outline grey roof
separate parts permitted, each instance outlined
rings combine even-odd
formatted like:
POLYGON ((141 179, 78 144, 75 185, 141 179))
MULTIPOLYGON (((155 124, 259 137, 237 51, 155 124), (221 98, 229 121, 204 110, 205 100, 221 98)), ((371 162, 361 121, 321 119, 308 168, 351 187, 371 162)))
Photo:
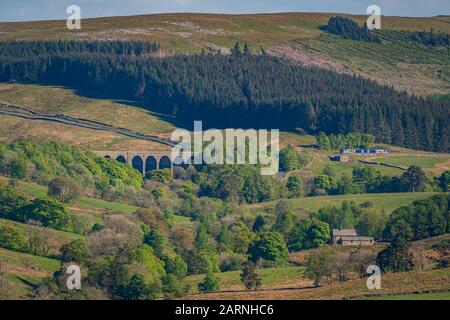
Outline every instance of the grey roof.
POLYGON ((357 233, 355 229, 333 229, 332 231, 332 235, 335 236, 351 236, 356 237, 357 235, 357 233))

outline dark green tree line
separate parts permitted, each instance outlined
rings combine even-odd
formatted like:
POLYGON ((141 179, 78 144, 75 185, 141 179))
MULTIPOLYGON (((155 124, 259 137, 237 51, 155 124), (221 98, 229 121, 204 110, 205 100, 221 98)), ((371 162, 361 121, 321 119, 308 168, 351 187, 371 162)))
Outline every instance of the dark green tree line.
POLYGON ((359 77, 340 74, 330 71, 291 64, 279 59, 265 55, 235 54, 231 56, 213 55, 174 56, 161 59, 124 50, 83 50, 79 49, 51 50, 38 49, 32 52, 27 48, 35 46, 34 42, 20 42, 13 44, 3 43, 0 47, 0 81, 29 81, 65 85, 113 98, 138 99, 150 102, 160 111, 176 115, 179 120, 191 124, 193 120, 203 120, 204 126, 221 128, 232 127, 274 128, 286 130, 304 128, 314 133, 336 134, 350 132, 363 132, 373 134, 378 141, 417 149, 449 151, 448 130, 449 108, 448 101, 416 97, 359 77))

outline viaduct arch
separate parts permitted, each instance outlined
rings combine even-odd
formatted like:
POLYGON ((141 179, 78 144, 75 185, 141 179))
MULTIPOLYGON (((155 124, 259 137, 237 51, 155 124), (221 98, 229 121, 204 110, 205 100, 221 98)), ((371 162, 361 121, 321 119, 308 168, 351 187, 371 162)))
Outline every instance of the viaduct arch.
POLYGON ((94 153, 105 158, 109 158, 114 159, 122 163, 127 164, 131 166, 140 172, 144 175, 148 172, 152 170, 165 169, 169 169, 173 170, 174 166, 172 156, 170 151, 94 151, 94 153))

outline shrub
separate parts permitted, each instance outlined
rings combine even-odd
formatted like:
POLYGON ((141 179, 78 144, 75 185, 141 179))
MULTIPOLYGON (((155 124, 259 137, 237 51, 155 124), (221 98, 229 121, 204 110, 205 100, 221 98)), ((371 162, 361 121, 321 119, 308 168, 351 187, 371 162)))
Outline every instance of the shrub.
POLYGON ((21 179, 25 179, 27 176, 27 162, 25 159, 21 158, 16 158, 11 161, 10 166, 10 174, 12 178, 21 179))
POLYGON ((294 198, 302 196, 303 192, 303 184, 301 178, 297 176, 290 176, 288 179, 286 186, 289 192, 289 196, 290 198, 294 198))
POLYGON ((168 227, 167 219, 163 212, 162 212, 156 207, 152 207, 148 208, 140 208, 136 210, 133 215, 141 222, 148 226, 149 228, 157 230, 164 234, 167 234, 169 226, 168 227))
POLYGON ((410 166, 407 170, 407 171, 403 173, 402 177, 406 182, 409 188, 409 191, 415 192, 424 190, 424 187, 427 181, 427 177, 425 173, 422 169, 421 167, 415 166, 410 166))
POLYGON ((291 230, 289 236, 288 234, 288 239, 289 249, 295 251, 300 251, 300 250, 308 248, 307 232, 309 227, 309 222, 306 220, 300 220, 295 224, 291 230))
POLYGON ((180 257, 179 256, 171 257, 163 256, 162 259, 164 262, 164 268, 166 272, 166 273, 175 275, 178 279, 182 279, 186 277, 187 273, 187 265, 185 261, 180 257))
POLYGON ((261 176, 259 167, 254 165, 241 165, 237 166, 217 165, 210 165, 202 167, 202 171, 194 175, 193 181, 200 186, 199 195, 214 198, 218 198, 226 202, 249 203, 255 203, 278 198, 284 194, 285 186, 273 176, 261 176))
POLYGON ((438 179, 440 187, 441 187, 442 191, 446 192, 450 191, 450 171, 445 171, 438 179))
POLYGON ((412 270, 414 265, 412 261, 412 255, 409 251, 409 243, 402 241, 400 242, 395 242, 391 244, 385 249, 380 252, 377 256, 376 261, 381 270, 385 272, 387 271, 392 272, 404 272, 412 270))
POLYGON ((61 260, 67 262, 74 262, 86 265, 89 263, 90 257, 90 250, 87 242, 81 239, 76 239, 69 243, 63 245, 60 249, 61 260))
POLYGON ((40 222, 44 226, 53 228, 58 229, 62 229, 67 228, 69 216, 67 208, 65 205, 57 200, 50 198, 38 198, 28 205, 23 208, 24 216, 27 216, 28 220, 32 219, 40 222))
POLYGON ((180 298, 184 296, 188 293, 190 288, 189 284, 185 283, 184 281, 180 281, 175 275, 171 274, 167 274, 162 280, 162 284, 163 284, 162 288, 164 296, 165 299, 169 299, 180 298))
POLYGON ((335 269, 335 262, 334 258, 336 254, 332 247, 325 245, 321 247, 310 252, 306 260, 305 265, 305 275, 310 279, 314 281, 314 286, 319 286, 322 277, 330 277, 335 269))
POLYGON ((122 288, 121 296, 126 299, 131 300, 149 300, 157 298, 159 290, 158 286, 150 285, 146 284, 145 280, 143 275, 139 274, 134 274, 130 279, 128 283, 122 288))
POLYGON ((21 230, 17 228, 10 226, 4 226, 0 225, 0 247, 10 250, 14 251, 23 252, 27 251, 26 241, 21 230))
POLYGON ((188 274, 201 274, 218 272, 219 270, 218 261, 218 257, 215 251, 201 251, 193 250, 195 251, 190 251, 186 253, 183 257, 186 261, 188 265, 188 274))
POLYGON ((264 231, 264 230, 266 226, 266 221, 263 215, 258 215, 255 220, 252 227, 252 231, 255 232, 260 232, 264 231))
POLYGON ((307 231, 307 235, 308 247, 310 248, 314 248, 318 247, 323 244, 327 243, 330 239, 331 238, 330 233, 330 228, 328 223, 317 220, 313 220, 315 221, 312 221, 307 231))
POLYGON ((220 268, 221 272, 234 271, 240 270, 246 261, 246 256, 237 254, 233 254, 224 258, 223 258, 220 264, 220 268))
POLYGON ((171 181, 172 179, 172 173, 170 169, 164 169, 160 170, 154 170, 147 172, 145 178, 151 180, 156 181, 162 183, 167 183, 171 181))
POLYGON ((280 169, 282 171, 287 172, 295 170, 299 168, 299 163, 297 153, 295 149, 290 145, 285 148, 281 150, 279 155, 280 169))
POLYGON ((82 191, 81 187, 79 183, 73 179, 69 177, 57 177, 51 181, 48 186, 48 196, 52 197, 64 203, 69 203, 77 198, 81 195, 82 191))
POLYGON ((152 248, 145 244, 143 244, 132 252, 130 257, 132 263, 129 269, 144 276, 145 283, 149 286, 158 286, 161 282, 161 278, 165 276, 166 273, 164 269, 164 262, 159 259, 155 254, 152 248))
POLYGON ((446 233, 449 229, 450 217, 448 213, 448 206, 450 195, 436 195, 429 199, 417 201, 410 205, 396 209, 390 216, 383 234, 384 238, 391 241, 400 240, 406 241, 415 240, 420 240, 426 238, 440 235, 446 233))
POLYGON ((288 254, 288 250, 285 241, 280 233, 271 231, 261 234, 260 238, 252 243, 248 251, 253 262, 257 261, 261 258, 268 261, 274 262, 277 264, 284 264, 287 260, 288 254))
POLYGON ((247 262, 244 266, 240 275, 240 279, 244 286, 246 290, 256 290, 260 288, 261 286, 261 279, 257 272, 256 271, 253 263, 249 262, 247 262))
POLYGON ((5 187, 7 188, 0 189, 0 217, 7 219, 18 221, 23 221, 22 208, 26 206, 30 203, 25 197, 10 187, 5 187))
POLYGON ((198 285, 198 289, 201 293, 205 293, 216 292, 220 290, 220 279, 215 275, 211 273, 210 273, 205 276, 205 277, 198 285))
POLYGON ((444 239, 437 243, 432 246, 432 249, 435 250, 438 254, 438 258, 435 258, 437 265, 438 268, 445 268, 449 267, 450 263, 450 239, 444 239))

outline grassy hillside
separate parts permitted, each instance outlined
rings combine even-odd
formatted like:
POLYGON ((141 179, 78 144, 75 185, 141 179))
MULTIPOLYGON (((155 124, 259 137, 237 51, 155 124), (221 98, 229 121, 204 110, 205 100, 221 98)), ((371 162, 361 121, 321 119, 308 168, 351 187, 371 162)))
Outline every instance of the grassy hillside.
POLYGON ((425 172, 433 176, 439 176, 443 172, 450 169, 450 155, 441 153, 428 153, 410 150, 406 152, 393 152, 388 155, 379 155, 375 156, 361 155, 350 155, 350 162, 338 162, 330 161, 329 157, 337 153, 313 151, 313 160, 309 167, 302 171, 304 175, 318 175, 323 173, 326 166, 337 176, 344 174, 351 174, 353 169, 368 166, 378 171, 383 175, 400 175, 409 167, 413 165, 419 166, 423 168, 425 172), (393 165, 398 167, 391 167, 379 164, 375 164, 371 165, 359 162, 362 161, 368 161, 393 165))
POLYGON ((58 260, 35 256, 27 254, 14 252, 0 248, 0 261, 7 262, 4 265, 4 269, 5 273, 3 283, 0 287, 0 300, 7 299, 26 299, 34 285, 36 285, 40 283, 44 277, 50 276, 59 269, 61 264, 58 260))
MULTIPOLYGON (((123 203, 107 201, 101 199, 85 197, 83 196, 74 201, 74 203, 70 204, 69 208, 72 212, 85 213, 95 216, 101 215, 105 210, 122 214, 133 214, 139 207, 123 203)), ((17 189, 27 195, 34 197, 42 197, 47 195, 47 187, 33 183, 21 181, 17 181, 17 189)), ((181 216, 174 216, 174 222, 179 223, 188 223, 191 219, 181 216)))
MULTIPOLYGON (((271 268, 258 270, 258 274, 260 275, 263 289, 276 288, 274 287, 292 285, 300 278, 304 268, 302 267, 281 267, 279 268, 271 268)), ((240 271, 233 271, 229 272, 224 272, 217 274, 220 280, 221 291, 236 290, 242 289, 242 284, 240 280, 240 271)), ((188 282, 191 286, 191 293, 198 293, 197 284, 203 280, 204 275, 197 275, 188 277, 188 282)), ((310 281, 306 280, 302 283, 307 283, 310 281)))
MULTIPOLYGON (((104 210, 106 209, 121 213, 130 214, 136 211, 137 207, 135 206, 115 202, 111 202, 99 199, 93 198, 83 197, 79 197, 73 205, 76 207, 84 207, 88 209, 95 210, 104 210)), ((38 197, 42 197, 47 195, 47 187, 33 183, 18 181, 17 189, 26 194, 31 196, 38 197)))
MULTIPOLYGON (((133 102, 111 100, 86 97, 69 88, 31 84, 12 84, 0 83, 0 101, 25 106, 31 109, 51 115, 62 114, 74 117, 81 117, 140 132, 168 138, 175 128, 174 119, 166 115, 151 112, 149 106, 133 106, 133 102)), ((158 150, 164 149, 168 147, 149 141, 139 140, 109 132, 99 131, 45 121, 33 121, 0 114, 0 141, 7 142, 22 138, 28 138, 42 140, 55 140, 93 150, 158 150)), ((285 132, 280 132, 281 146, 293 145, 298 146, 309 146, 315 144, 316 140, 314 136, 285 132)))
MULTIPOLYGON (((287 201, 292 204, 293 207, 297 209, 316 210, 328 206, 340 207, 343 201, 353 201, 358 204, 368 201, 372 202, 375 208, 382 208, 389 212, 418 200, 430 198, 435 193, 419 192, 415 193, 401 193, 379 194, 357 194, 338 196, 331 196, 311 197, 291 199, 287 201)), ((263 203, 247 206, 251 209, 270 209, 275 207, 277 201, 263 203)))
POLYGON ((43 227, 26 224, 4 219, 0 219, 0 225, 5 226, 10 226, 15 227, 23 231, 25 238, 28 239, 33 235, 38 235, 45 236, 49 248, 48 252, 48 256, 54 256, 59 254, 59 250, 62 245, 77 239, 83 238, 83 236, 77 234, 61 231, 43 227))
MULTIPOLYGON (((272 54, 289 57, 301 63, 312 64, 335 69, 341 72, 355 72, 383 83, 391 84, 398 88, 422 94, 441 93, 450 93, 448 51, 419 46, 411 46, 405 43, 391 42, 382 45, 376 44, 369 44, 343 39, 326 34, 317 27, 326 23, 333 13, 286 13, 282 14, 236 15, 184 14, 165 14, 119 17, 111 17, 83 20, 82 29, 78 31, 67 31, 65 21, 45 21, 18 23, 0 23, 0 39, 106 39, 122 40, 129 39, 161 42, 162 48, 160 55, 222 50, 226 51, 233 46, 236 41, 248 41, 257 52, 262 46, 272 54)), ((450 18, 446 16, 423 18, 382 17, 382 28, 386 29, 423 31, 432 28, 437 31, 450 32, 450 18)), ((356 21, 362 26, 368 16, 344 15, 356 21)))
MULTIPOLYGON (((353 169, 368 166, 380 172, 384 175, 401 175, 403 171, 401 169, 393 168, 388 167, 380 165, 369 165, 358 162, 358 160, 363 160, 363 157, 352 157, 350 162, 338 162, 332 161, 326 156, 315 158, 313 162, 306 172, 315 175, 323 174, 325 168, 331 169, 334 174, 338 177, 344 174, 352 174, 353 169)), ((378 161, 378 159, 374 159, 374 161, 378 161)))
MULTIPOLYGON (((243 291, 225 292, 206 294, 201 294, 188 296, 188 299, 204 299, 219 300, 224 299, 241 300, 264 299, 294 299, 307 300, 330 299, 349 299, 358 297, 361 298, 365 295, 376 294, 366 288, 366 279, 358 279, 317 288, 283 288, 254 291, 243 291)), ((448 290, 450 281, 450 268, 445 269, 384 274, 382 277, 382 289, 376 292, 377 295, 385 295, 390 294, 395 295, 399 295, 430 290, 448 290)))
MULTIPOLYGON (((166 136, 176 128, 164 119, 162 115, 154 114, 140 106, 134 106, 131 102, 89 98, 78 95, 74 90, 60 87, 34 85, 26 84, 0 84, 0 101, 26 106, 31 109, 51 115, 61 114, 103 122, 117 127, 121 127, 144 133, 166 136)), ((129 150, 132 145, 133 150, 159 150, 165 146, 152 142, 135 139, 110 132, 82 128, 46 121, 32 121, 16 117, 0 115, 0 140, 11 141, 20 138, 29 138, 43 140, 55 140, 94 150, 129 150)))
POLYGON ((419 294, 405 294, 401 295, 383 296, 368 297, 356 299, 354 300, 450 300, 450 291, 448 292, 427 293, 419 294))
POLYGON ((0 101, 6 101, 12 103, 29 107, 35 111, 42 112, 49 114, 64 114, 74 117, 90 119, 119 127, 121 127, 145 133, 165 133, 173 131, 174 127, 157 116, 146 110, 147 106, 141 106, 141 108, 131 105, 133 102, 89 98, 80 96, 73 90, 61 87, 32 85, 26 84, 13 84, 0 86, 0 101))
MULTIPOLYGON (((23 236, 24 242, 28 244, 37 239, 42 243, 34 249, 27 248, 36 255, 10 251, 0 247, 0 299, 26 299, 32 296, 34 287, 41 283, 44 278, 52 276, 54 272, 60 268, 61 263, 58 259, 61 246, 78 239, 83 239, 87 240, 87 236, 76 233, 63 231, 37 225, 31 222, 23 223, 1 218, 0 226, 7 226, 19 230, 23 236)), ((67 206, 73 218, 78 217, 86 225, 84 231, 89 231, 94 223, 103 223, 105 216, 115 214, 130 215, 136 211, 138 207, 127 204, 86 197, 81 197, 67 206)), ((21 193, 30 198, 41 197, 47 195, 47 187, 19 180, 15 182, 15 188, 21 193)), ((172 220, 174 224, 180 224, 182 228, 191 228, 191 223, 188 217, 174 216, 172 220)))
POLYGON ((347 40, 333 35, 323 34, 310 41, 296 41, 292 49, 287 51, 287 55, 290 52, 300 54, 304 51, 310 52, 335 63, 334 69, 358 73, 363 76, 383 84, 392 85, 397 89, 421 94, 448 93, 450 89, 450 64, 448 60, 449 51, 445 48, 434 48, 422 45, 412 44, 398 40, 387 40, 382 44, 367 43, 362 41, 347 40))
POLYGON ((446 154, 434 154, 421 154, 415 155, 411 154, 401 155, 392 154, 391 156, 387 157, 380 157, 375 160, 379 162, 383 162, 395 165, 406 167, 413 165, 419 166, 423 168, 427 171, 431 173, 436 173, 442 170, 442 171, 449 170, 450 166, 450 155, 446 154))
MULTIPOLYGON (((409 300, 430 300, 435 299, 448 300, 450 289, 449 285, 450 269, 433 269, 433 263, 426 262, 423 270, 417 270, 409 272, 395 273, 387 273, 382 275, 382 290, 369 291, 366 286, 366 279, 361 279, 356 275, 351 275, 351 280, 339 284, 336 278, 331 285, 324 281, 320 287, 314 288, 311 280, 304 276, 304 267, 292 267, 257 269, 262 281, 262 288, 257 291, 245 291, 240 281, 238 272, 229 272, 218 274, 221 286, 220 292, 207 294, 198 294, 196 285, 204 276, 192 276, 188 278, 193 288, 188 299, 210 299, 214 300, 229 299, 243 300, 260 299, 303 299, 307 300, 326 299, 342 299, 409 300), (413 280, 417 277, 417 283, 413 280)), ((432 254, 431 246, 444 239, 449 239, 449 234, 441 236, 412 242, 411 251, 417 260, 420 255, 425 256, 432 254)), ((296 265, 303 265, 310 250, 298 251, 290 255, 289 260, 296 265)), ((355 247, 338 247, 333 247, 339 254, 345 256, 354 251, 355 247)), ((381 250, 385 248, 385 244, 380 243, 374 246, 363 248, 375 255, 381 250)))
MULTIPOLYGON (((327 22, 330 17, 336 15, 332 13, 288 13, 266 14, 229 15, 219 14, 182 14, 161 14, 119 17, 108 17, 92 19, 83 19, 82 29, 78 31, 71 31, 66 28, 66 20, 52 21, 42 21, 18 23, 1 23, 1 39, 93 39, 109 39, 113 38, 122 39, 142 39, 161 42, 172 49, 185 51, 186 49, 197 50, 206 42, 210 41, 214 43, 233 44, 236 38, 243 34, 248 35, 248 39, 258 44, 269 46, 270 44, 302 38, 306 39, 311 38, 321 33, 316 28, 327 22)), ((424 18, 382 17, 384 27, 391 29, 421 30, 432 28, 437 31, 449 32, 450 27, 448 26, 449 16, 444 16, 424 18)), ((343 15, 354 19, 361 25, 367 19, 367 15, 343 15)))

